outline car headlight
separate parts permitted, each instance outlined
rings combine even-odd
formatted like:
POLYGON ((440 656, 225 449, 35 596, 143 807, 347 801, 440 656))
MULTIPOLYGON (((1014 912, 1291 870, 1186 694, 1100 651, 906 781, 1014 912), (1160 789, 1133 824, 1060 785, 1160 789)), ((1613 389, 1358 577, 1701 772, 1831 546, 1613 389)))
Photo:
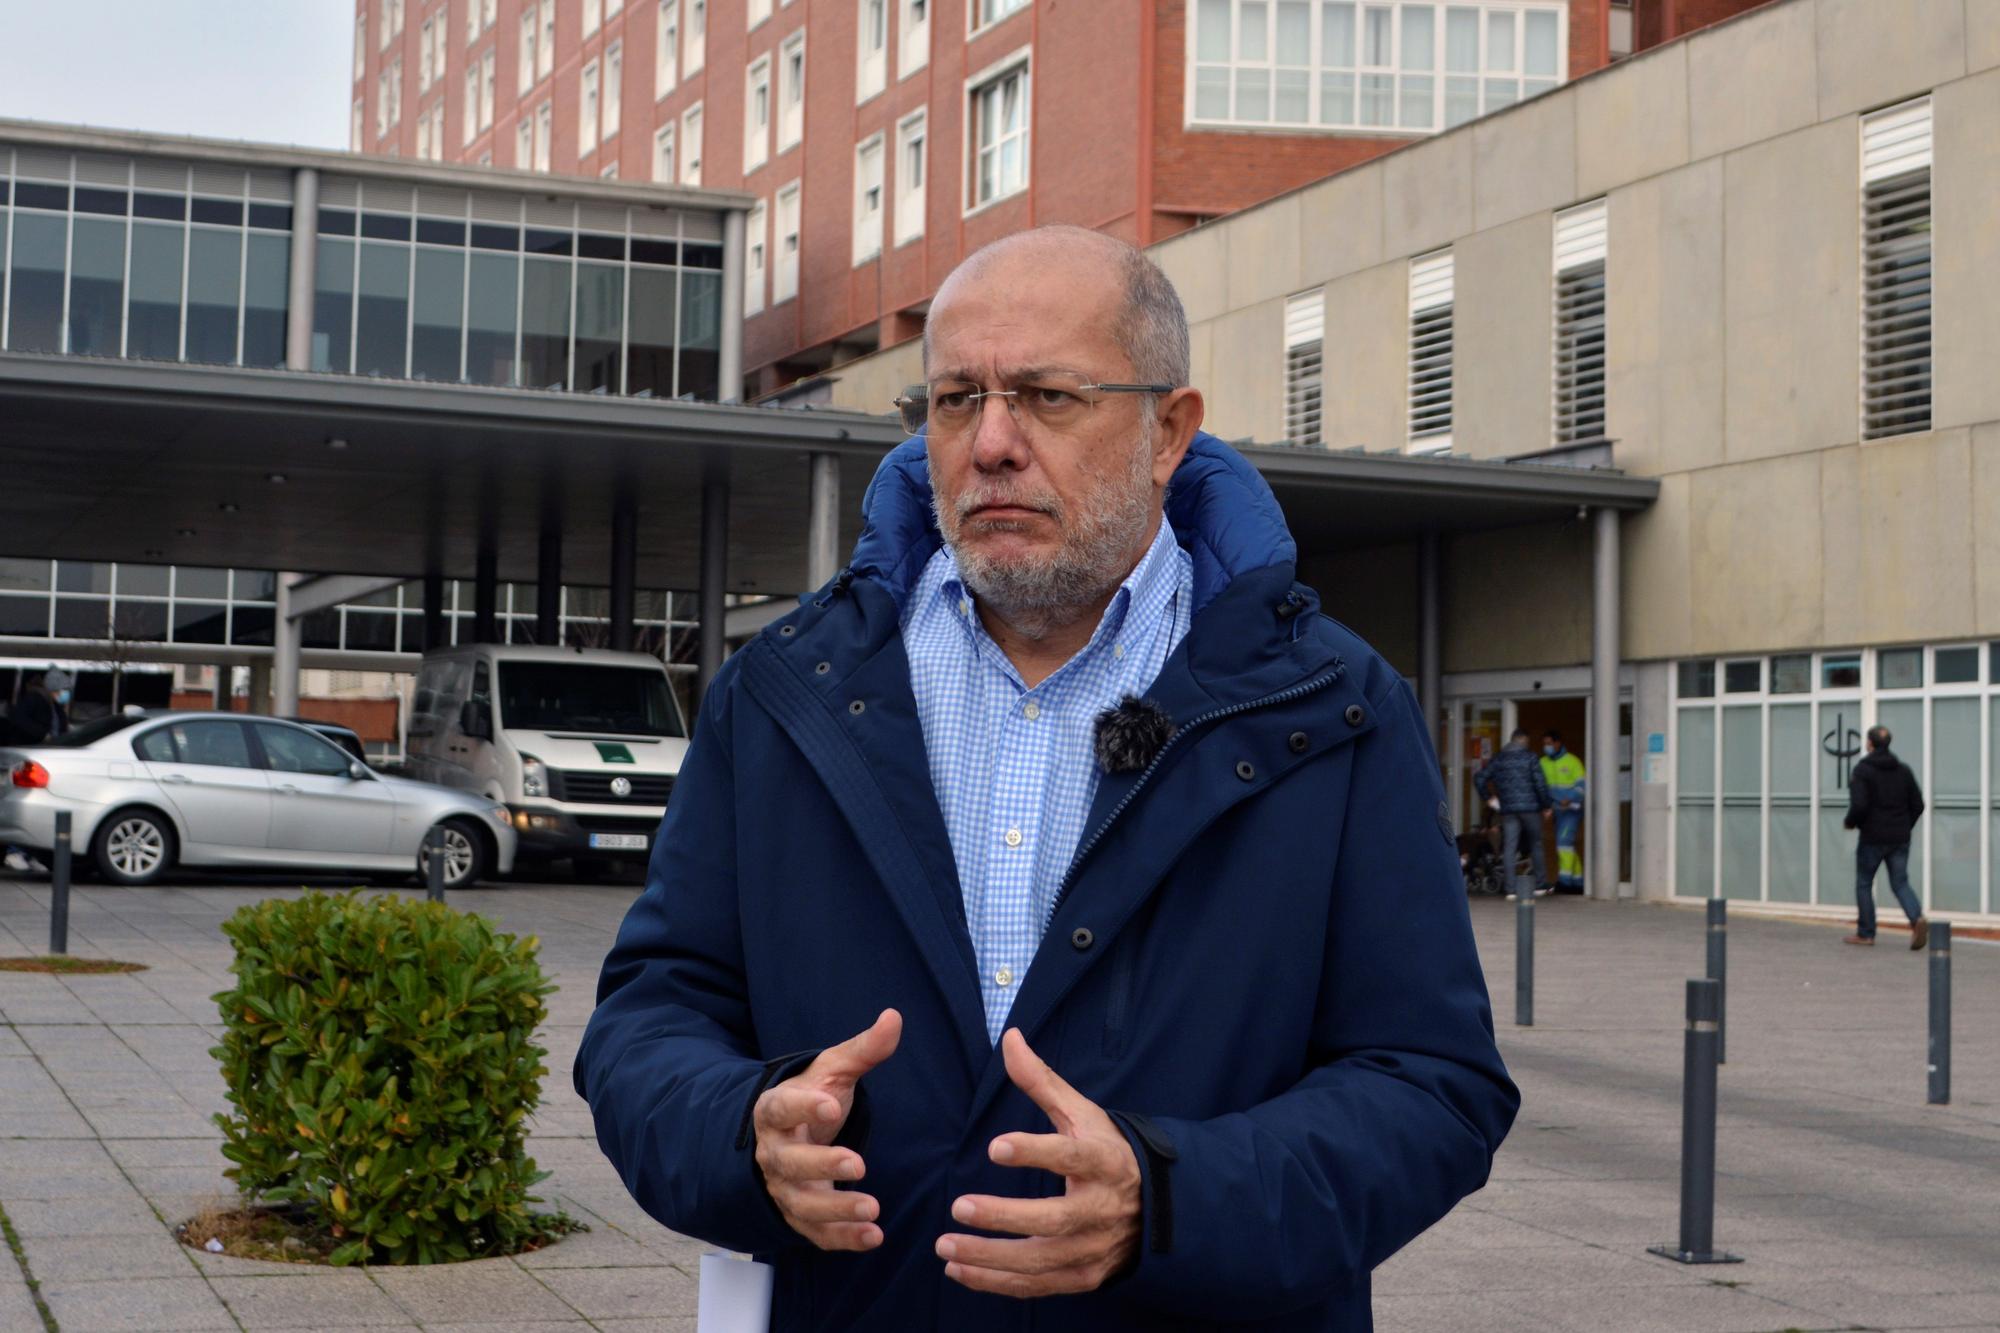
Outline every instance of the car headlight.
POLYGON ((504 805, 494 805, 489 808, 489 815, 497 822, 503 825, 508 825, 511 821, 511 811, 504 805))
POLYGON ((523 795, 529 797, 547 797, 549 793, 548 778, 546 766, 536 757, 524 754, 522 758, 523 762, 523 795))

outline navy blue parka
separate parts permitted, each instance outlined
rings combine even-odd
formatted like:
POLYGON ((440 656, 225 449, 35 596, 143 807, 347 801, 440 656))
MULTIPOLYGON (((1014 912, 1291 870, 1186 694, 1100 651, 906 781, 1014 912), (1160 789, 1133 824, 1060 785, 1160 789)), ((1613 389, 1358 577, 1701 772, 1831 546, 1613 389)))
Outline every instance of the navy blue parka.
POLYGON ((1010 1017, 1039 1055, 1121 1124, 1144 1172, 1143 1233, 1137 1265, 1096 1293, 1022 1301, 972 1292, 948 1280, 932 1249, 959 1194, 1059 1194, 1059 1176, 990 1163, 986 1145, 1004 1131, 1049 1132, 1047 1118, 1009 1082, 987 1034, 952 849, 935 799, 899 629, 901 605, 939 544, 921 438, 886 458, 864 500, 866 528, 847 570, 731 658, 708 692, 640 897, 622 924, 574 1070, 603 1147, 640 1205, 669 1228, 776 1264, 773 1330, 1346 1330, 1370 1327, 1369 1272, 1482 1184, 1519 1102, 1496 1048, 1436 761, 1406 682, 1294 581, 1295 548, 1271 491, 1240 454, 1202 433, 1173 477, 1166 517, 1194 562, 1192 628, 1148 693, 1179 728, 1148 770, 1102 777, 1085 833, 1010 1017), (868 1254, 820 1252, 785 1225, 754 1165, 749 1113, 759 1091, 870 1024, 885 1006, 905 1015, 900 1049, 864 1080, 841 1141, 864 1154, 885 1242, 868 1254))

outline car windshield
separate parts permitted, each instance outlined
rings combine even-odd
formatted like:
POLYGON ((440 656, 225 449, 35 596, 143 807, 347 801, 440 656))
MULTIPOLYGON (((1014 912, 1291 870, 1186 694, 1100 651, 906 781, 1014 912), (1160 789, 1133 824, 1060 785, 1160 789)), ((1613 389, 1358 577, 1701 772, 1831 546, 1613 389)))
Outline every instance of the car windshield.
POLYGON ((505 728, 647 736, 678 737, 684 734, 664 671, 566 662, 502 662, 498 672, 499 724, 505 728))
POLYGON ((40 743, 46 746, 73 748, 86 747, 105 737, 147 720, 144 716, 117 714, 77 726, 60 736, 40 743))

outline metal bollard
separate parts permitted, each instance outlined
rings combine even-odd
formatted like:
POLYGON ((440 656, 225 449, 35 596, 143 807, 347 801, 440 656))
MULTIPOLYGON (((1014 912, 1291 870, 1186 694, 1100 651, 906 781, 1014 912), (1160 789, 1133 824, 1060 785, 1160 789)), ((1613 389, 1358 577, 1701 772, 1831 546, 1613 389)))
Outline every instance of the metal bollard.
POLYGON ((1716 1059, 1718 1064, 1726 1063, 1726 900, 1717 896, 1707 901, 1707 978, 1718 983, 1716 1045, 1716 1059))
POLYGON ((52 866, 50 936, 50 954, 55 955, 67 954, 69 903, 72 874, 72 814, 67 811, 58 811, 55 816, 55 827, 52 866))
POLYGON ((1518 1026, 1533 1026, 1534 916, 1535 899, 1532 888, 1522 893, 1517 880, 1515 1021, 1518 1026))
POLYGON ((1946 1105, 1950 1099, 1951 1050, 1951 1002, 1950 957, 1951 926, 1948 921, 1932 921, 1930 927, 1928 1070, 1928 1105, 1946 1105))
POLYGON ((431 902, 445 902, 444 879, 444 841, 441 828, 434 827, 425 835, 427 896, 431 902))
POLYGON ((1717 1078, 1716 1052, 1721 1000, 1720 982, 1707 979, 1688 979, 1686 995, 1687 1023, 1684 1044, 1683 1104, 1679 1239, 1678 1246, 1649 1246, 1649 1252, 1686 1264, 1735 1263, 1742 1259, 1713 1249, 1717 1078))

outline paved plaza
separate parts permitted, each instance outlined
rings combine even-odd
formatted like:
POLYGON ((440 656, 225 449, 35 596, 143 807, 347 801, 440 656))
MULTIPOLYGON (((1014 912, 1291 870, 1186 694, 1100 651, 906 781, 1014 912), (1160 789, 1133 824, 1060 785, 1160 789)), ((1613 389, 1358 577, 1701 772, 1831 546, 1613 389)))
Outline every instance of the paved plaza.
MULTIPOLYGON (((1382 1330, 1708 1330, 2000 1328, 2000 947, 1962 940, 1956 950, 1954 1103, 1925 1106, 1925 961, 1888 932, 1875 950, 1844 948, 1836 926, 1738 917, 1731 923, 1729 1061, 1722 1075, 1717 1243, 1746 1257, 1743 1265, 1687 1269, 1645 1254, 1675 1236, 1683 979, 1703 967, 1702 913, 1664 906, 1547 900, 1539 906, 1537 1027, 1513 1027, 1512 905, 1481 899, 1473 907, 1508 1060, 1526 1099, 1489 1186, 1378 1272, 1376 1310, 1382 1330)), ((569 1089, 568 1067, 588 1012, 597 964, 636 886, 511 885, 461 895, 458 904, 543 940, 543 962, 559 985, 545 1033, 551 1069, 530 1150, 552 1174, 542 1191, 593 1228, 536 1254, 427 1269, 324 1270, 211 1256, 177 1245, 168 1228, 228 1188, 211 1115, 225 1106, 209 1048, 230 954, 218 924, 244 902, 298 888, 270 882, 141 890, 82 887, 73 902, 72 951, 148 963, 149 972, 76 978, 0 973, 0 1201, 50 1314, 62 1331, 335 1328, 693 1330, 697 1246, 640 1214, 594 1146, 586 1109, 569 1089)), ((46 942, 47 883, 0 879, 0 956, 40 952, 46 942)), ((42 1330, 45 1323, 16 1260, 0 1252, 0 1330, 42 1330)))

